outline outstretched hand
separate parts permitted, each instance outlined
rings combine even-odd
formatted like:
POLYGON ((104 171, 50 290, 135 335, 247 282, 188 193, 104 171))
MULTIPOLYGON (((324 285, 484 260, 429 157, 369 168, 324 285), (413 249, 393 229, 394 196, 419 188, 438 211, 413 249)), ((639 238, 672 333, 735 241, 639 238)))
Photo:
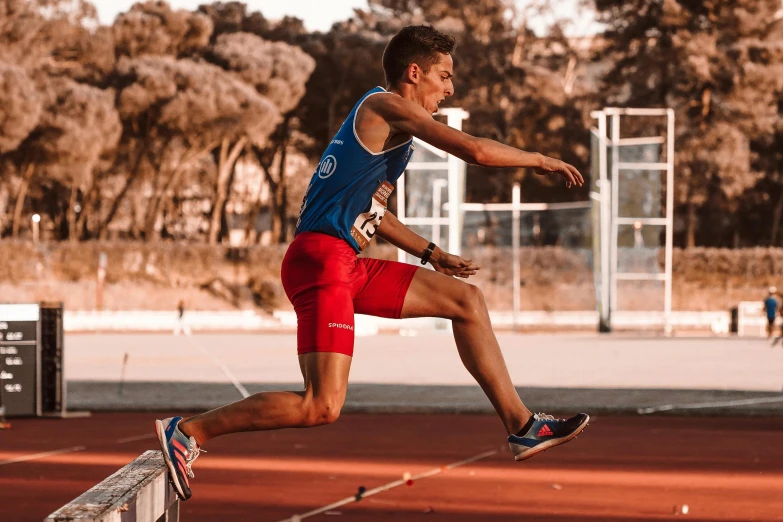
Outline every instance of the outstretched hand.
POLYGON ((553 173, 557 173, 565 179, 567 188, 577 185, 582 187, 584 180, 581 174, 575 167, 560 160, 545 156, 543 156, 542 164, 536 169, 538 174, 543 175, 553 173))
POLYGON ((473 265, 472 261, 463 259, 458 256, 444 252, 436 259, 431 257, 430 262, 435 270, 446 275, 468 279, 466 278, 476 274, 480 267, 473 265))

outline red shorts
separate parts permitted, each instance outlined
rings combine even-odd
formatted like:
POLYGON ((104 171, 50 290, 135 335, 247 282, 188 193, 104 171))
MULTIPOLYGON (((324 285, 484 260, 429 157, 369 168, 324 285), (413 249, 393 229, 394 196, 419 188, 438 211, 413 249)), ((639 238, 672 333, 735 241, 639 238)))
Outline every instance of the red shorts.
POLYGON ((316 232, 299 233, 287 250, 281 267, 283 287, 297 314, 298 326, 297 338, 299 354, 314 352, 336 352, 352 356, 354 341, 354 313, 399 319, 407 290, 418 267, 398 262, 358 257, 354 251, 344 240, 316 232))

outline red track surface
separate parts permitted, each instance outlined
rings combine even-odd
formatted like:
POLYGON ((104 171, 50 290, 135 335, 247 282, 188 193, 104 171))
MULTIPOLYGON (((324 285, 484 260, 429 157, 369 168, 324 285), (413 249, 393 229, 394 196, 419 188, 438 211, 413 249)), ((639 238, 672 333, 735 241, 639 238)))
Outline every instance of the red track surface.
MULTIPOLYGON (((306 521, 533 521, 708 520, 783 520, 783 419, 742 418, 602 417, 595 419, 577 440, 521 463, 514 462, 506 448, 492 456, 338 508, 337 513, 316 515, 306 521), (684 503, 689 507, 688 515, 674 513, 684 503)), ((277 521, 306 512, 355 494, 359 485, 369 489, 397 480, 407 471, 414 475, 477 455, 488 450, 500 450, 504 438, 500 422, 491 416, 344 415, 336 424, 322 428, 236 435, 211 441, 195 466, 194 497, 182 505, 182 522, 237 520, 277 521)), ((99 414, 90 418, 61 420, 15 419, 11 430, 0 431, 0 461, 75 446, 86 446, 84 450, 0 466, 0 521, 38 521, 156 444, 152 438, 122 443, 117 440, 152 433, 153 419, 162 415, 140 414, 99 414)))

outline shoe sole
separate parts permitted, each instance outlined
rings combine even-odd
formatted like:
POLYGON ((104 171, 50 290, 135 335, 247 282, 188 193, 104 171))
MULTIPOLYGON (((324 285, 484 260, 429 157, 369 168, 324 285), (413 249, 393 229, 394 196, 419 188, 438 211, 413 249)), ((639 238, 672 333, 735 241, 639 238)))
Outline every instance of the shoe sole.
POLYGON ((514 456, 516 461, 521 461, 526 460, 548 449, 568 442, 578 436, 584 429, 588 425, 590 418, 588 415, 584 422, 571 434, 568 437, 559 439, 553 439, 540 444, 522 454, 514 456))
POLYGON ((178 496, 183 502, 191 498, 185 494, 179 481, 176 469, 168 454, 167 444, 165 436, 165 428, 161 420, 155 420, 155 426, 156 432, 161 449, 164 460, 169 471, 169 480, 178 496))

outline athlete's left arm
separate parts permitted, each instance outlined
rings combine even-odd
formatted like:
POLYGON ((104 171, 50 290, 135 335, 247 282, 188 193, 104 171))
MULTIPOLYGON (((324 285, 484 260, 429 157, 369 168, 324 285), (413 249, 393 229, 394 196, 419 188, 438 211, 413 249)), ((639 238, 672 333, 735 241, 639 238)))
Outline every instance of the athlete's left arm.
MULTIPOLYGON (((421 258, 429 245, 430 241, 418 235, 398 220, 391 212, 387 211, 384 215, 376 234, 398 248, 414 256, 421 258)), ((447 275, 465 278, 475 274, 480 267, 473 265, 472 261, 448 253, 436 246, 429 260, 435 270, 447 275)))

